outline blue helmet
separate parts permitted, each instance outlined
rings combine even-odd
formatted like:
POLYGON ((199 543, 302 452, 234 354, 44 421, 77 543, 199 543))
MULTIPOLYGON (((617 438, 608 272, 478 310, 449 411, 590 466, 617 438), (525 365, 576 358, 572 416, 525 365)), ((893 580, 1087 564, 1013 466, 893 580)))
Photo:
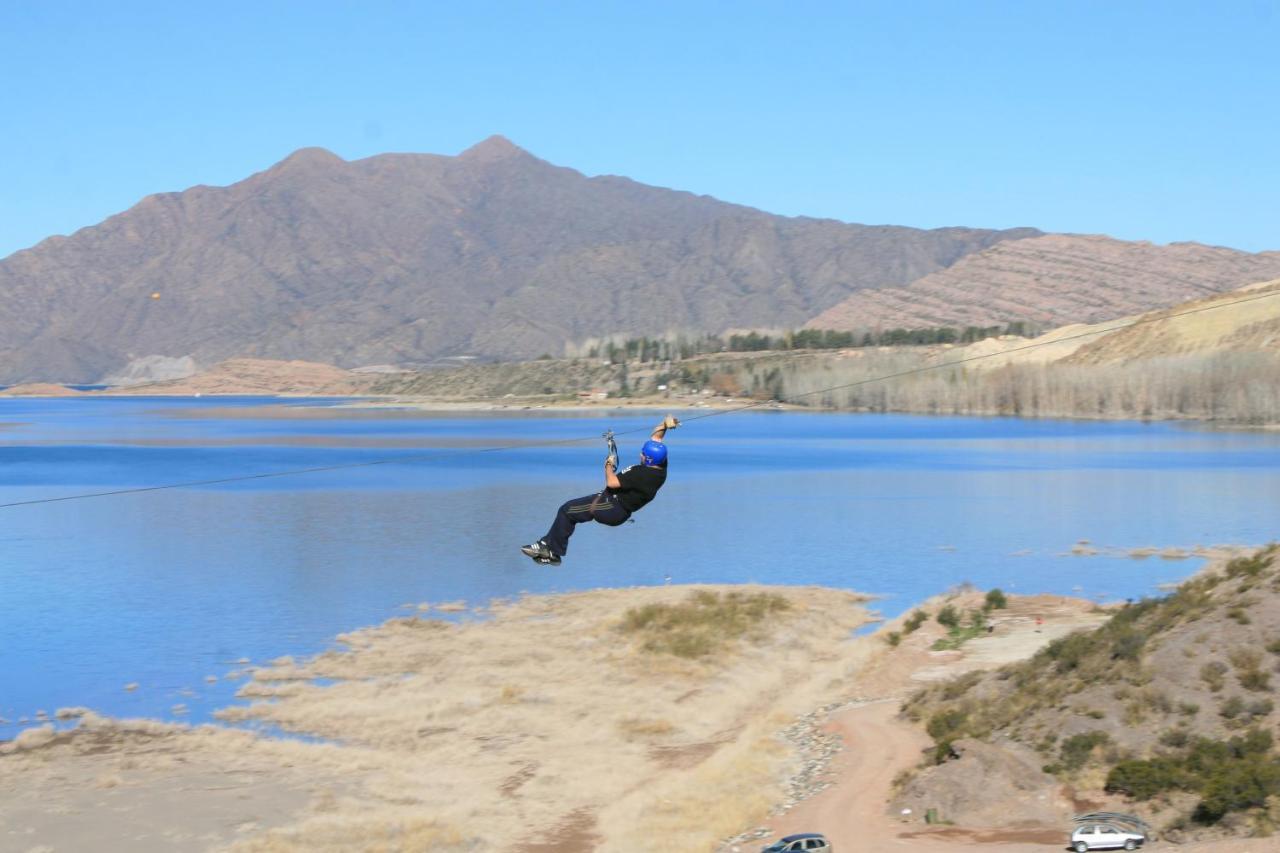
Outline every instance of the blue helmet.
POLYGON ((641 450, 641 457, 643 464, 651 466, 660 466, 666 464, 668 453, 666 445, 661 441, 650 440, 645 442, 641 450))

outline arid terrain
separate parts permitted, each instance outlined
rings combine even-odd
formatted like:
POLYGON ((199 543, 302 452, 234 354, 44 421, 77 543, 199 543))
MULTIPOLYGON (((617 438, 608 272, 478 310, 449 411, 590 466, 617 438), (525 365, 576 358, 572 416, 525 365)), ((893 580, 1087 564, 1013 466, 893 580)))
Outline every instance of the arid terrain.
MULTIPOLYGON (((904 774, 930 765, 931 737, 898 712, 902 701, 923 688, 1020 662, 1072 632, 1105 624, 1111 614, 1083 601, 1045 596, 1012 599, 989 614, 985 629, 953 651, 932 650, 948 631, 933 618, 906 629, 907 615, 867 636, 850 635, 871 617, 858 595, 820 588, 671 586, 530 597, 469 609, 462 603, 417 606, 413 615, 341 636, 338 647, 309 660, 282 659, 227 675, 243 679, 242 702, 220 713, 224 724, 193 726, 101 718, 86 709, 62 709, 63 727, 31 728, 0 750, 0 850, 463 851, 540 851, 755 850, 766 836, 805 830, 823 831, 842 849, 954 851, 977 847, 1021 853, 1062 849, 1067 815, 1089 804, 1055 780, 1019 789, 1020 776, 993 774, 958 797, 931 793, 946 825, 926 826, 921 802, 904 814, 904 774), (270 726, 261 735, 234 726, 270 726)), ((1180 846, 1205 853, 1260 853, 1268 842, 1223 839, 1180 846)), ((958 592, 921 604, 931 614, 948 605, 962 612, 983 604, 980 592, 958 592)))

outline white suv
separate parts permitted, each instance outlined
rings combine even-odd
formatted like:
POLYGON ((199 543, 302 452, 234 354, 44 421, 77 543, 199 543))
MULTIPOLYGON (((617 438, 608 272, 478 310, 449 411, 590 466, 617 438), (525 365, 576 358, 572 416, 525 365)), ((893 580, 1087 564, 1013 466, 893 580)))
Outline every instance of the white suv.
POLYGON ((1146 836, 1140 832, 1105 823, 1087 823, 1076 827, 1071 836, 1071 846, 1079 853, 1094 850, 1114 849, 1135 850, 1145 842, 1146 836))

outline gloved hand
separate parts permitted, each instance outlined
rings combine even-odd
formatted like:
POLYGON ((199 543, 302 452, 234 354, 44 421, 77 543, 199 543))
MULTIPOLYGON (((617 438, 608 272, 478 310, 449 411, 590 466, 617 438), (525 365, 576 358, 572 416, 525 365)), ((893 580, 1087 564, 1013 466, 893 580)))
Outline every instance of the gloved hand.
POLYGON ((679 420, 672 415, 668 414, 665 417, 662 423, 663 427, 668 430, 674 429, 680 426, 679 420))

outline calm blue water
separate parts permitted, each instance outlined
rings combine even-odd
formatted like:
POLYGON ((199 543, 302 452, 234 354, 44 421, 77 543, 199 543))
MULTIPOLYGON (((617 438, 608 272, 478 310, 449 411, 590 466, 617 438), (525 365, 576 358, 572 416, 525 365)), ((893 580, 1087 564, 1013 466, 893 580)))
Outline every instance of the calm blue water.
MULTIPOLYGON (((0 503, 101 490, 378 460, 406 461, 288 478, 0 509, 0 716, 10 720, 67 705, 86 705, 110 714, 168 716, 175 702, 188 705, 194 720, 231 701, 234 684, 203 680, 235 668, 234 661, 319 652, 337 633, 397 615, 402 603, 464 599, 475 604, 521 592, 704 581, 820 584, 880 594, 887 615, 962 581, 1020 592, 1048 591, 1114 598, 1144 595, 1195 570, 1196 562, 1059 556, 1081 538, 1116 548, 1267 541, 1280 535, 1280 435, 1208 432, 1173 425, 820 414, 742 413, 698 421, 671 435, 672 475, 659 499, 622 528, 582 527, 562 568, 535 567, 515 547, 542 534, 558 502, 597 489, 603 443, 479 453, 473 447, 580 437, 650 425, 655 417, 551 415, 320 420, 227 419, 202 415, 211 408, 262 404, 246 399, 0 400, 0 503), (443 445, 435 449, 341 446, 367 439, 443 445)), ((624 456, 634 456, 643 435, 622 440, 624 456)))

